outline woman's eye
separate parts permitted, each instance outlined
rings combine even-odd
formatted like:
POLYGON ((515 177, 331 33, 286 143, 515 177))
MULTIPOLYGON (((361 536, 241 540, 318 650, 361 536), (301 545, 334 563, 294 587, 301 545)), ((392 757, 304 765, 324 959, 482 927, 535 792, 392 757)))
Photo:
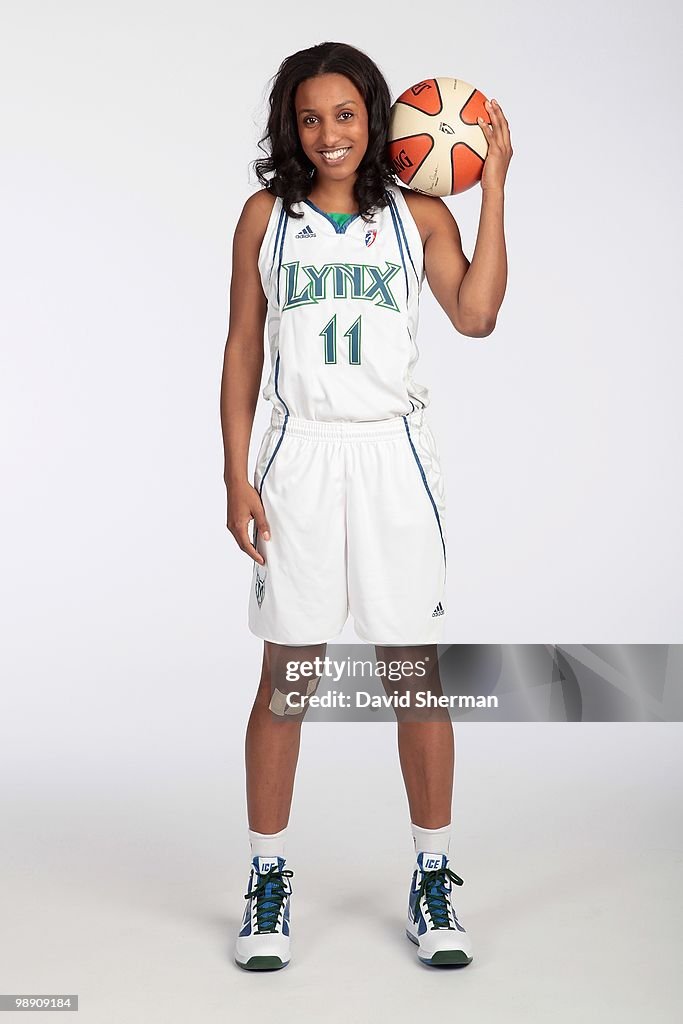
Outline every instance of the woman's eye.
MULTIPOLYGON (((311 115, 307 115, 303 120, 304 125, 310 126, 312 122, 314 122, 318 119, 311 115)), ((342 111, 339 117, 345 120, 354 117, 353 112, 349 111, 342 111)))

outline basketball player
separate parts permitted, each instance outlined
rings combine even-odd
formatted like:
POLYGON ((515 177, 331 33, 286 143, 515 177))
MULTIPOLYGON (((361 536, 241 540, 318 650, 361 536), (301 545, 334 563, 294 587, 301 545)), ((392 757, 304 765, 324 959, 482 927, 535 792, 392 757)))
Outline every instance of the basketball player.
MULTIPOLYGON (((507 122, 494 100, 487 109, 491 123, 480 122, 489 144, 482 180, 482 211, 472 263, 462 252, 459 230, 445 202, 398 187, 386 154, 391 93, 378 67, 363 53, 347 44, 325 42, 284 59, 271 89, 267 158, 255 162, 262 189, 246 201, 234 234, 229 328, 221 391, 229 531, 254 563, 248 613, 249 629, 264 641, 261 679, 246 735, 247 798, 252 862, 234 959, 246 969, 281 968, 290 961, 291 870, 285 867, 285 842, 300 741, 301 717, 285 716, 281 694, 273 685, 275 664, 284 656, 325 653, 325 644, 341 632, 350 610, 358 636, 377 648, 436 645, 443 629, 446 552, 444 489, 437 446, 426 416, 428 389, 414 379, 419 296, 424 277, 455 329, 469 338, 490 336, 505 292, 507 268, 503 224, 504 181, 512 152, 507 122), (262 375, 264 327, 270 347, 271 371, 262 396, 272 403, 271 420, 260 445, 252 487, 248 473, 249 443, 262 375), (255 525, 253 544, 247 528, 252 519, 255 525)), ((450 890, 462 880, 449 867, 454 750, 452 722, 398 721, 399 756, 408 798, 415 852, 406 931, 424 964, 470 963, 471 940, 455 913, 450 890)))

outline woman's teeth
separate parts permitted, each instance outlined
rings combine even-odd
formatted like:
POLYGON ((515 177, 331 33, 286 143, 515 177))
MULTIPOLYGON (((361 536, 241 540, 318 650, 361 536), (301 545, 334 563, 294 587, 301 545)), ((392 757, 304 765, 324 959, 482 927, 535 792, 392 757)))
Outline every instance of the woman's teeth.
POLYGON ((350 147, 346 147, 346 148, 334 150, 329 152, 325 151, 322 152, 323 157, 329 162, 336 162, 344 158, 350 147))

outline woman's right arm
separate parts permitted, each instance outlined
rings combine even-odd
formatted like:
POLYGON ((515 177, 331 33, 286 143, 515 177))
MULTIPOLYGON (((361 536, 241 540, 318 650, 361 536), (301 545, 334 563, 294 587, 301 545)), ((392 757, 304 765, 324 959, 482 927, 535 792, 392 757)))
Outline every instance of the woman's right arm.
POLYGON ((220 411, 224 451, 224 477, 228 499, 227 526, 241 549, 262 565, 264 560, 251 543, 248 532, 249 521, 255 519, 258 532, 268 539, 269 528, 258 492, 250 483, 248 473, 249 446, 262 375, 264 358, 264 330, 267 306, 258 268, 258 256, 275 198, 264 189, 253 195, 246 201, 236 227, 233 240, 229 327, 225 349, 220 396, 220 411))

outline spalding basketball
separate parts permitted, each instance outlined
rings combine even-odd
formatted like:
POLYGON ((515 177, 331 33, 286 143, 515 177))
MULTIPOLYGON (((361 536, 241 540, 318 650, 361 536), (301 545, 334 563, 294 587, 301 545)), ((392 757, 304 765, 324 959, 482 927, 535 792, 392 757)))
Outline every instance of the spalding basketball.
POLYGON ((465 191, 480 181, 488 149, 488 143, 483 130, 477 122, 478 115, 491 124, 485 105, 487 97, 470 84, 454 78, 434 78, 417 83, 401 94, 391 108, 388 151, 394 171, 401 182, 418 192, 435 196, 455 195, 465 191))

